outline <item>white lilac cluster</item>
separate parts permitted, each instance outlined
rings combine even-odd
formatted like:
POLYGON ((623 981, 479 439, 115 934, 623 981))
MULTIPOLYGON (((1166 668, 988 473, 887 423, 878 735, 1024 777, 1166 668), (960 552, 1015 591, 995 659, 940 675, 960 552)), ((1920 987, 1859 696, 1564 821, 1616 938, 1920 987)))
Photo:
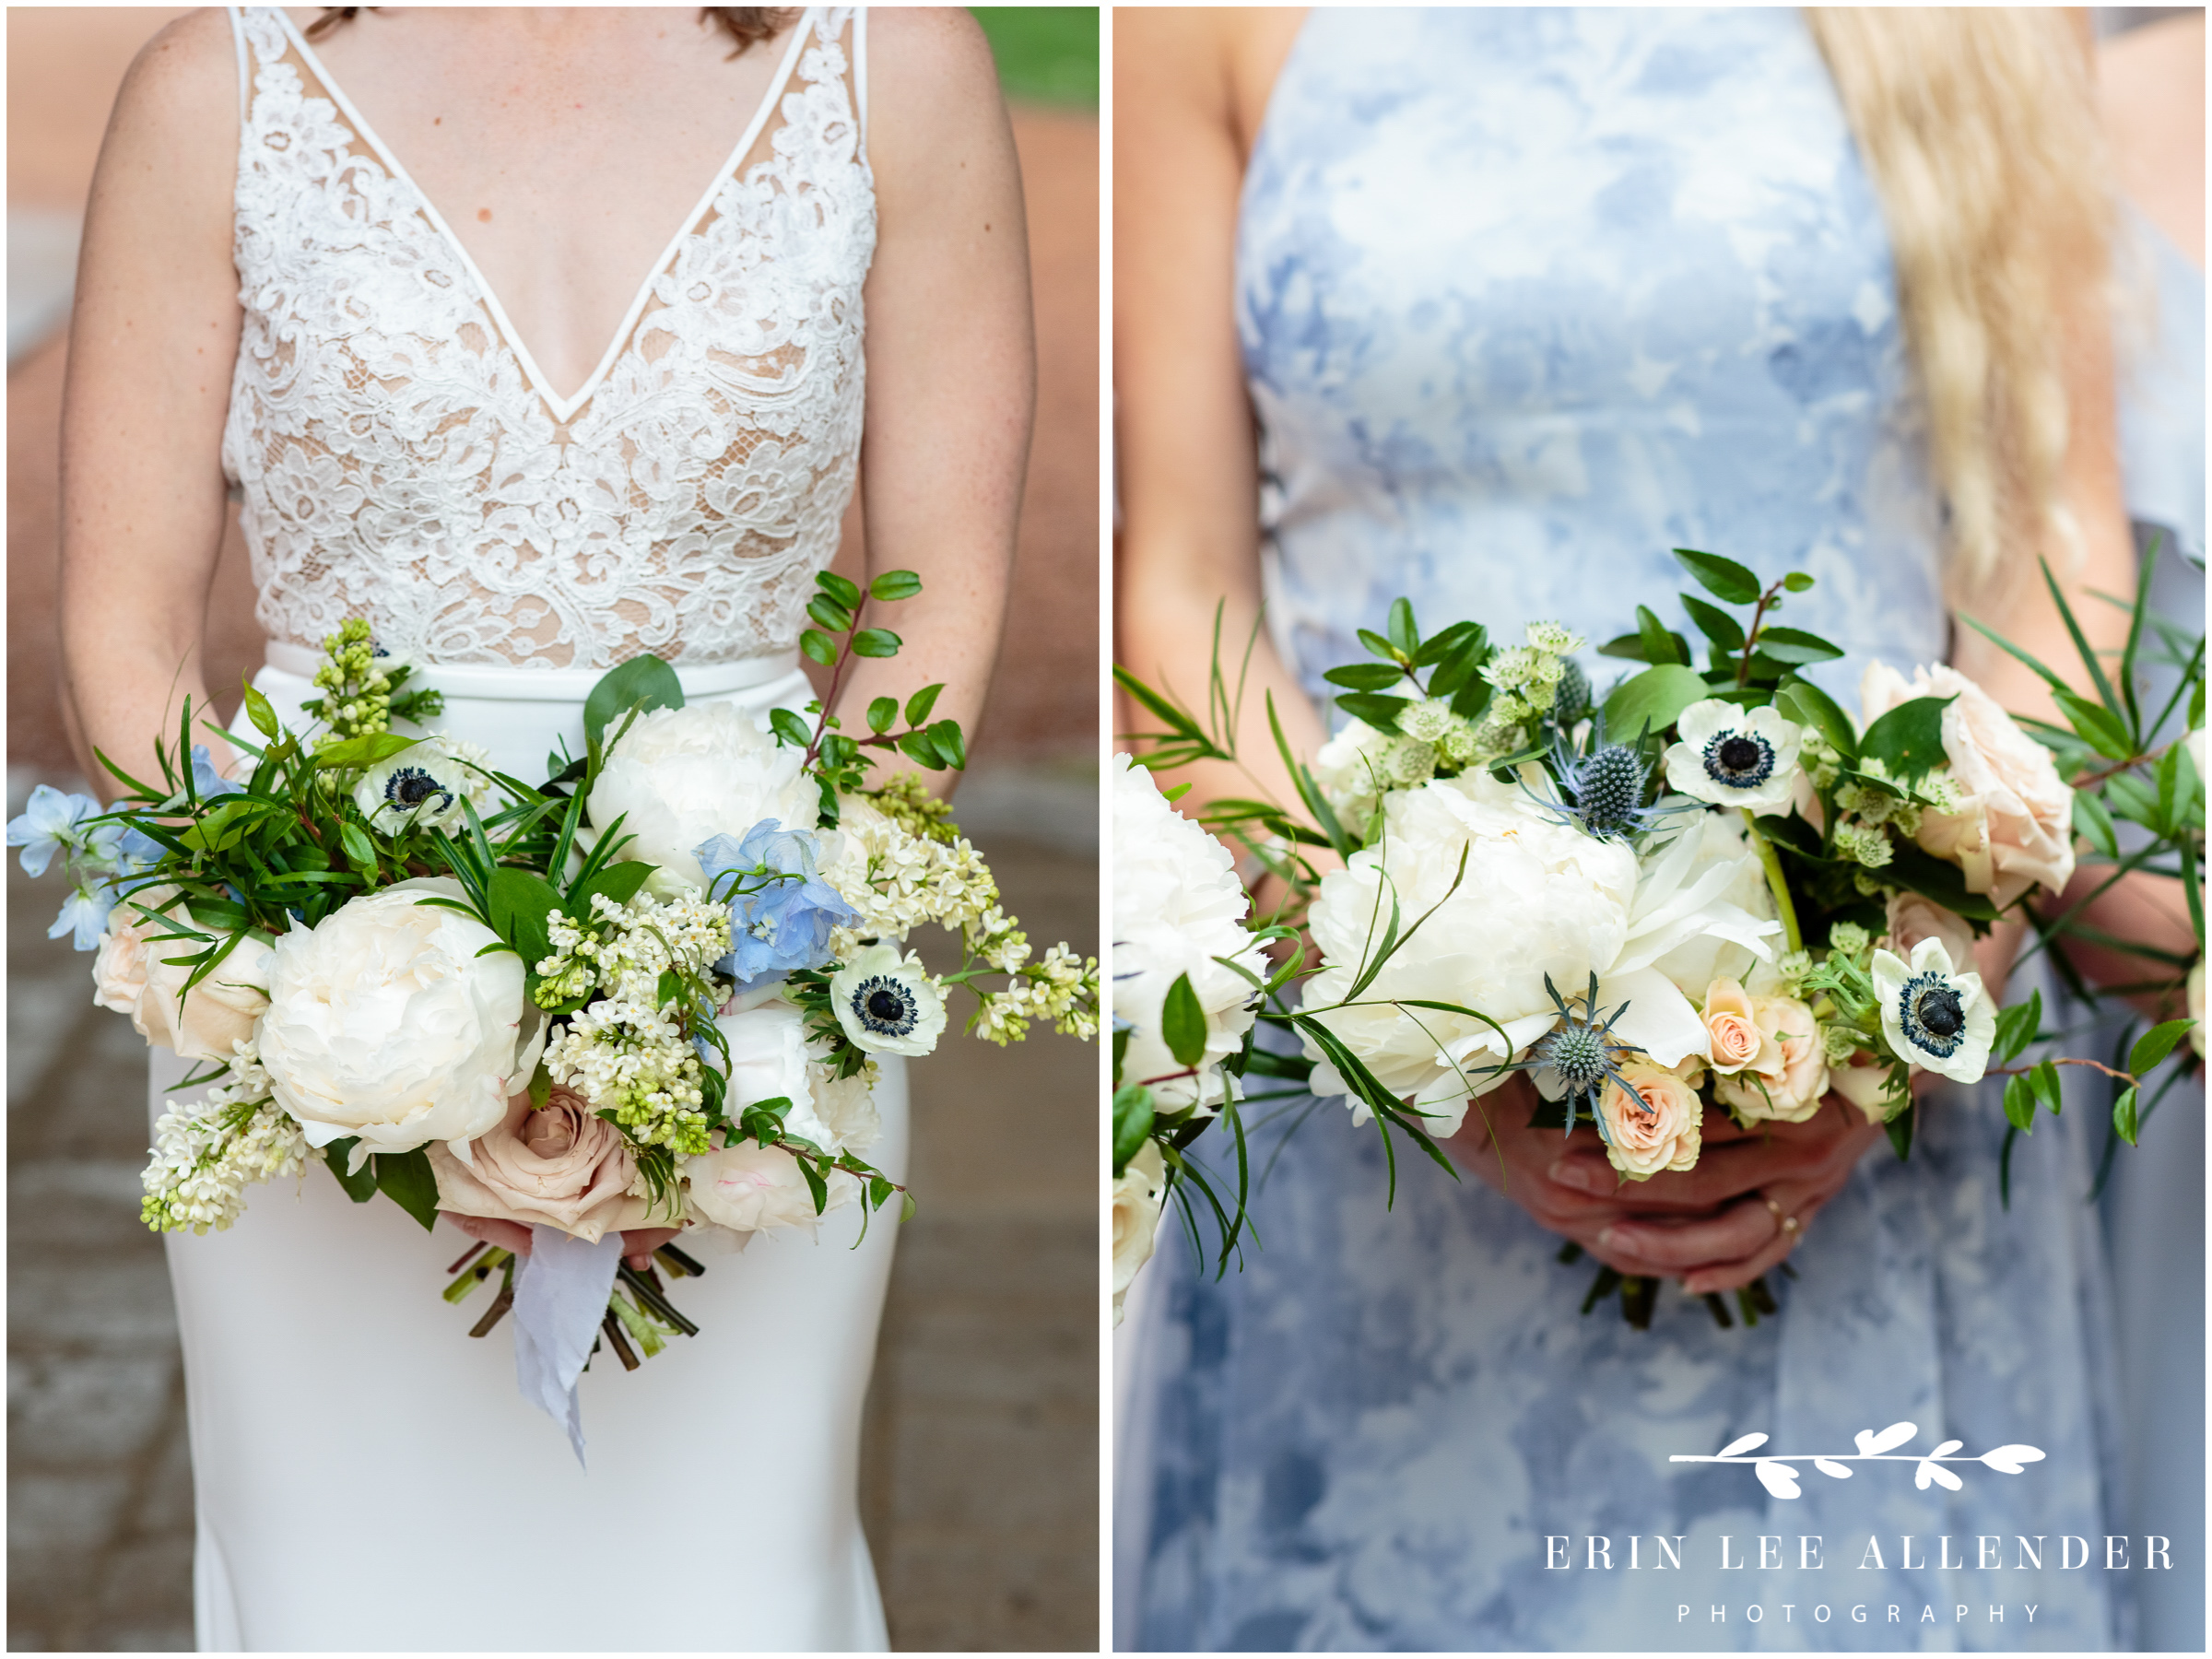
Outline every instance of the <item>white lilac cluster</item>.
POLYGON ((918 834, 863 798, 848 797, 841 801, 837 851, 823 865, 823 877, 859 914, 858 922, 831 933, 830 951, 839 960, 850 958, 866 938, 903 938, 915 927, 932 924, 964 934, 971 949, 1000 968, 992 952, 1006 955, 1027 947, 998 906, 998 888, 983 859, 963 837, 947 841, 918 834))
POLYGON ((244 1210, 244 1188, 302 1171, 310 1150, 300 1127, 269 1098, 268 1078, 252 1044, 240 1043, 228 1079, 194 1100, 169 1100, 155 1127, 156 1144, 143 1176, 142 1220, 158 1232, 226 1230, 244 1210))
POLYGON ((1269 970, 1263 949, 1245 925, 1251 904, 1226 848, 1163 799, 1150 771, 1119 756, 1114 770, 1113 1008, 1117 1028, 1128 1030, 1122 1080, 1149 1086, 1158 1110, 1213 1112, 1234 1083, 1220 1071, 1220 1063, 1238 1053, 1256 1018, 1254 978, 1265 981, 1269 970), (1194 1067, 1182 1065, 1171 1053, 1162 1029, 1164 1001, 1178 978, 1186 976, 1206 1022, 1206 1048, 1194 1067))
POLYGON ((556 910, 547 917, 552 953, 539 964, 541 1006, 554 1006, 596 989, 600 998, 569 1017, 547 1048, 545 1061, 553 1082, 575 1089, 597 1110, 613 1110, 616 1121, 641 1146, 665 1145, 678 1154, 696 1155, 709 1150, 698 1055, 684 1030, 679 1006, 662 998, 662 975, 672 971, 696 982, 730 949, 729 910, 692 895, 662 901, 641 893, 625 904, 595 894, 590 919, 571 918, 556 910))
POLYGON ((1030 1021, 1049 1019, 1054 1031, 1087 1041, 1097 1036, 1098 965, 1095 958, 1081 958, 1064 944, 1052 945, 1041 959, 1028 963, 1026 939, 1019 957, 991 963, 1012 975, 1010 983, 1001 992, 978 991, 981 1006, 972 1027, 972 1034, 1002 1045, 1024 1039, 1030 1021))

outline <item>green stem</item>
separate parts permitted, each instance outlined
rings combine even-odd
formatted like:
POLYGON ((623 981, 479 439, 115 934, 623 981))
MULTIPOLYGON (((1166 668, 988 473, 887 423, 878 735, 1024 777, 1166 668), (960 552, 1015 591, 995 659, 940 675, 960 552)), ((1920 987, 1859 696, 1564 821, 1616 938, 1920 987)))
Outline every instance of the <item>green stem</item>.
POLYGON ((1777 853, 1768 840, 1758 828, 1753 815, 1747 809, 1740 809, 1750 841, 1759 859, 1784 928, 1787 948, 1794 953, 1804 948, 1798 923, 1777 853))

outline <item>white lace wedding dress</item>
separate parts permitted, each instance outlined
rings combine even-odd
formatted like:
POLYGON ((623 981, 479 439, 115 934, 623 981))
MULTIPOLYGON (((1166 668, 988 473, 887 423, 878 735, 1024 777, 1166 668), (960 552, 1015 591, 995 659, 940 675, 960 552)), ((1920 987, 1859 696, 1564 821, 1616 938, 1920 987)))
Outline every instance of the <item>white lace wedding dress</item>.
MULTIPOLYGON (((581 753, 582 698, 606 668, 645 651, 674 663, 691 699, 727 698, 756 712, 808 697, 793 649, 814 574, 831 559, 854 477, 863 411, 863 287, 875 244, 874 189, 865 150, 865 15, 818 6, 761 49, 782 54, 759 112, 651 274, 591 380, 566 398, 548 385, 466 252, 280 10, 233 9, 242 94, 234 247, 246 317, 225 437, 270 645, 257 686, 288 712, 307 694, 320 639, 357 614, 447 696, 441 728, 489 747, 498 768, 537 779, 558 737, 581 753)), ((673 1288, 702 1332, 627 1374, 604 1353, 580 1384, 591 1469, 580 1470, 560 1428, 516 1392, 510 1330, 467 1338, 488 1294, 453 1308, 438 1296, 467 1240, 445 1224, 429 1237, 386 1200, 353 1206, 324 1170, 258 1191, 236 1229, 168 1242, 183 1340, 198 1523, 195 1594, 201 1650, 882 1650, 887 1631, 855 1502, 859 1419, 896 1229, 877 1224, 856 1253, 850 1210, 806 1239, 771 1236, 673 1288)), ((898 1178, 906 1155, 904 1077, 886 1067, 877 1160, 898 1178)), ((182 1073, 157 1064, 153 1105, 182 1073)))

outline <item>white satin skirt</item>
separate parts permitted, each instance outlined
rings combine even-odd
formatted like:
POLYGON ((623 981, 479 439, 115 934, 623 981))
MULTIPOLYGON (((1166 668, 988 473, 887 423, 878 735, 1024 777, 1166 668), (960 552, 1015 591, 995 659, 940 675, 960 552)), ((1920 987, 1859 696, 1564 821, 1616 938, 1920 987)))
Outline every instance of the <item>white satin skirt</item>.
MULTIPOLYGON (((859 1427, 897 1230, 891 1209, 872 1218, 863 1243, 855 1207, 826 1218, 818 1237, 764 1235, 738 1254, 701 1255, 706 1276, 664 1283, 700 1330, 629 1373, 604 1349, 579 1384, 590 1471, 580 1470, 559 1426, 517 1393, 508 1321, 479 1340, 466 1334, 492 1300, 488 1284, 455 1308, 441 1300, 449 1265, 473 1242, 446 1221, 429 1234, 385 1198, 354 1206, 324 1168, 251 1191, 246 1214, 229 1231, 166 1241, 182 1337, 196 1507, 195 1621, 199 1651, 885 1651, 888 1630, 857 1506, 859 1427)), ((447 692, 440 729, 490 747, 497 768, 536 782, 558 732, 581 754, 582 700, 596 676, 471 669, 428 671, 418 679, 447 692)), ((726 698, 757 712, 809 696, 793 661, 683 672, 688 699, 726 698)), ((877 1090, 884 1134, 870 1157, 897 1180, 908 1165, 908 1099, 902 1065, 890 1061, 877 1090)), ((277 650, 254 683, 288 720, 312 686, 277 650)), ((185 1069, 166 1050, 152 1051, 151 1113, 185 1069)))

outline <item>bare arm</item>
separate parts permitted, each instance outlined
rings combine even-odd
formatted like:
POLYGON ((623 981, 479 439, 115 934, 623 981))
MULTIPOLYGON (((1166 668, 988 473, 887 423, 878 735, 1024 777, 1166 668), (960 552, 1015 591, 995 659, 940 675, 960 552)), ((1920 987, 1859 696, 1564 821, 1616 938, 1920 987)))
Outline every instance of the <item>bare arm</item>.
MULTIPOLYGON (((230 242, 239 113, 235 55, 223 13, 203 10, 164 29, 137 58, 118 97, 91 188, 72 328, 61 445, 63 701, 80 763, 104 799, 123 787, 93 759, 96 747, 144 782, 158 783, 152 747, 157 732, 173 734, 184 697, 206 709, 201 630, 223 530, 226 493, 218 454, 241 321, 230 242)), ((227 745, 196 730, 221 766, 229 761, 227 745)))
MULTIPOLYGON (((863 711, 875 696, 905 696, 934 681, 946 684, 932 719, 955 718, 971 735, 984 698, 1000 633, 1035 400, 1035 357, 1025 219, 1018 168, 991 54, 979 28, 963 12, 878 9, 871 18, 869 152, 876 174, 879 218, 877 248, 867 284, 867 394, 863 469, 868 574, 912 569, 924 584, 920 597, 870 614, 902 638, 897 658, 855 660, 841 674, 834 705, 847 735, 865 733, 863 711)), ((958 774, 924 773, 941 793, 948 793, 958 774)))
MULTIPOLYGON (((1118 659, 1138 677, 1203 712, 1218 604, 1226 666, 1232 667, 1260 618, 1257 455, 1233 313, 1234 225, 1253 112, 1288 50, 1299 14, 1140 8, 1116 13, 1114 351, 1118 466, 1124 528, 1115 580, 1118 659)), ((1263 632, 1254 646, 1235 744, 1243 771, 1218 763, 1193 768, 1192 804, 1226 795, 1262 796, 1289 807, 1298 801, 1266 726, 1265 698, 1271 694, 1294 753, 1311 757, 1325 735, 1323 720, 1263 632)))

